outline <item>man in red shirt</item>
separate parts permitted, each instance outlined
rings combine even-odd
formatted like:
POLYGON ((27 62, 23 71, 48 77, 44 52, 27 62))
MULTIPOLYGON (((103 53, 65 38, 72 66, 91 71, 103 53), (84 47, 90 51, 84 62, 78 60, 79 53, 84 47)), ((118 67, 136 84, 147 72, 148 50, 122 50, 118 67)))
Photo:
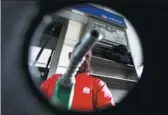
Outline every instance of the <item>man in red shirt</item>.
MULTIPOLYGON (((79 71, 78 70, 76 77, 75 75, 76 82, 74 88, 74 92, 72 100, 71 110, 84 111, 89 111, 100 110, 104 108, 112 106, 113 107, 115 106, 112 95, 110 91, 107 86, 101 79, 95 78, 89 75, 90 70, 91 72, 91 67, 90 63, 92 55, 92 53, 90 49, 85 55, 85 59, 84 63, 80 66, 79 71)), ((42 83, 40 87, 43 92, 47 95, 50 100, 54 94, 53 94, 55 87, 56 81, 57 81, 59 76, 61 76, 61 74, 54 74, 48 79, 42 83)), ((75 47, 73 51, 76 49, 75 48, 81 43, 77 43, 75 47)), ((70 52, 69 55, 69 59, 73 53, 73 52, 70 52)))

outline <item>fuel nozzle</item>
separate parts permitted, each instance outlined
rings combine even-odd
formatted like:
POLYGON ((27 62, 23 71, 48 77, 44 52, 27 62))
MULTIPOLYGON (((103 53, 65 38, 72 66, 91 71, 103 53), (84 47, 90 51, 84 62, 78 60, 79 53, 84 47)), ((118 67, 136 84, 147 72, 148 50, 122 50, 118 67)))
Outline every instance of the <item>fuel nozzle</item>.
POLYGON ((70 108, 71 104, 71 99, 72 101, 74 87, 75 81, 75 75, 76 75, 78 70, 80 66, 84 61, 85 59, 85 55, 91 48, 95 46, 96 43, 100 41, 103 37, 103 35, 98 31, 100 30, 94 29, 90 29, 83 35, 81 41, 79 45, 75 50, 73 53, 73 56, 71 57, 69 65, 67 70, 64 75, 61 76, 56 84, 56 90, 54 94, 55 99, 54 97, 55 102, 60 104, 66 106, 66 108, 70 108))

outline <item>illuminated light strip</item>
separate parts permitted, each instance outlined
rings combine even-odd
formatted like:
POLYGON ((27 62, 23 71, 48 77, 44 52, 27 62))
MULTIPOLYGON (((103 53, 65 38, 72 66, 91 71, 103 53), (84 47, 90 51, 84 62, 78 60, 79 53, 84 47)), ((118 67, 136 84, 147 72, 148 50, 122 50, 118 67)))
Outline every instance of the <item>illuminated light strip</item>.
POLYGON ((79 14, 80 15, 86 15, 86 14, 78 10, 72 9, 72 12, 75 13, 79 14))

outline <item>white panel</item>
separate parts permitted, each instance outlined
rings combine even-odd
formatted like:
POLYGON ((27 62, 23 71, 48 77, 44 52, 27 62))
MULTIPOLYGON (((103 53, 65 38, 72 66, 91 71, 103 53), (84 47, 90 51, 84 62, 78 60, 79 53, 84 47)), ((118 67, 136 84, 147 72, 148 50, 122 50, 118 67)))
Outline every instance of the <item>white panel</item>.
POLYGON ((137 34, 135 30, 131 24, 127 19, 125 19, 126 23, 128 26, 128 27, 126 31, 127 31, 129 46, 130 44, 130 48, 132 55, 135 67, 137 71, 138 77, 140 77, 143 69, 143 65, 141 66, 140 66, 143 62, 143 54, 142 50, 141 43, 137 34))
POLYGON ((71 20, 69 20, 67 31, 65 35, 65 41, 64 41, 60 56, 58 63, 58 68, 56 69, 56 73, 63 73, 67 70, 64 68, 67 68, 69 64, 69 52, 73 52, 72 51, 75 45, 80 39, 81 35, 83 32, 83 30, 85 26, 84 24, 71 20))
POLYGON ((30 52, 29 57, 29 62, 30 62, 34 61, 37 55, 41 48, 39 47, 31 46, 30 49, 29 54, 30 52))
MULTIPOLYGON (((51 50, 49 49, 44 49, 42 53, 37 61, 37 63, 43 63, 47 64, 47 62, 51 53, 51 50)), ((31 46, 30 49, 30 56, 29 60, 30 58, 29 62, 33 62, 38 54, 41 48, 39 47, 31 46)))
POLYGON ((66 10, 62 10, 58 12, 53 16, 54 19, 56 18, 54 16, 56 15, 57 16, 61 16, 59 17, 65 18, 71 20, 72 20, 85 24, 87 24, 88 20, 88 17, 84 15, 86 15, 87 14, 83 15, 81 12, 77 11, 79 12, 74 12, 66 10))
POLYGON ((82 15, 86 15, 86 14, 80 11, 73 9, 72 8, 72 12, 82 15))
POLYGON ((119 89, 110 89, 111 92, 115 103, 118 103, 119 102, 127 95, 128 91, 119 89))
POLYGON ((38 61, 38 62, 45 63, 47 64, 49 57, 51 54, 51 50, 47 49, 44 49, 38 61))
POLYGON ((60 59, 58 65, 59 66, 67 67, 69 63, 69 57, 68 59, 69 52, 72 52, 73 48, 73 47, 68 46, 64 45, 61 52, 60 59))
POLYGON ((83 31, 83 26, 85 26, 81 23, 74 21, 70 20, 68 26, 67 32, 65 37, 66 39, 65 38, 65 43, 68 43, 66 41, 67 39, 70 40, 78 42, 80 38, 83 31))
POLYGON ((37 67, 41 67, 45 68, 47 64, 36 63, 35 66, 37 67))
POLYGON ((144 66, 143 65, 136 68, 137 70, 137 75, 140 77, 143 71, 144 66))
POLYGON ((64 74, 66 72, 66 68, 58 67, 56 73, 59 74, 64 74))
POLYGON ((78 41, 73 40, 69 39, 66 39, 64 43, 64 45, 70 46, 74 46, 78 41))

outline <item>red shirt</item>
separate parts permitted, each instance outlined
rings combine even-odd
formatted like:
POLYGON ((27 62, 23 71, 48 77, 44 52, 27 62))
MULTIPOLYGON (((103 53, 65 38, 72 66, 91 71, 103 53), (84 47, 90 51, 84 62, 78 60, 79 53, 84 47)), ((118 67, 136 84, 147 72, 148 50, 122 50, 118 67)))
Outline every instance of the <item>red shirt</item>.
MULTIPOLYGON (((93 104, 95 107, 99 109, 100 108, 106 107, 110 105, 113 106, 115 106, 110 90, 108 89, 106 84, 101 80, 88 75, 87 73, 79 73, 81 74, 77 74, 75 78, 76 78, 76 82, 74 88, 74 95, 73 97, 71 109, 74 110, 81 110, 92 111, 94 108, 93 104)), ((40 87, 41 87, 42 91, 50 98, 52 97, 54 89, 55 89, 55 84, 58 78, 61 74, 54 74, 48 79, 42 83, 40 87)))

